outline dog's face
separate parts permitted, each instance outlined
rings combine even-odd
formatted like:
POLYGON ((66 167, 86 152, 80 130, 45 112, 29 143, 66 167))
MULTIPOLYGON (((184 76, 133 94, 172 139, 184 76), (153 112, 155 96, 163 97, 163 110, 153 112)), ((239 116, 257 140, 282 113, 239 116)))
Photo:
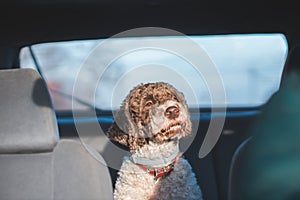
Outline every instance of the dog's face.
POLYGON ((125 99, 120 109, 115 117, 115 121, 108 132, 108 137, 124 145, 129 146, 131 151, 135 151, 144 145, 150 142, 160 143, 184 137, 190 135, 191 131, 191 125, 190 116, 184 95, 169 84, 161 82, 156 83, 150 83, 143 85, 139 85, 134 88, 125 99))

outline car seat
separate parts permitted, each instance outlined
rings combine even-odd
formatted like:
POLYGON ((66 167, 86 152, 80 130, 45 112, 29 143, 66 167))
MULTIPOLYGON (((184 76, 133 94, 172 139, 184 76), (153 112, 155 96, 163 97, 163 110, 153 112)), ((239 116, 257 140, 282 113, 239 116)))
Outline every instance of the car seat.
POLYGON ((258 200, 263 199, 293 200, 300 199, 300 191, 299 187, 300 183, 300 150, 299 146, 300 136, 300 77, 300 47, 296 46, 290 51, 284 68, 284 72, 281 85, 279 90, 262 109, 262 114, 254 124, 250 131, 252 136, 251 140, 244 142, 236 151, 232 159, 230 176, 228 200, 237 200, 241 199, 246 200, 254 199, 258 200))
POLYGON ((113 199, 112 194, 112 185, 110 175, 107 167, 101 155, 79 141, 60 139, 57 124, 56 118, 49 94, 45 83, 37 71, 32 69, 14 69, 10 70, 0 70, 0 181, 0 199, 6 200, 33 199, 73 199, 83 199, 87 200, 92 199, 113 199))

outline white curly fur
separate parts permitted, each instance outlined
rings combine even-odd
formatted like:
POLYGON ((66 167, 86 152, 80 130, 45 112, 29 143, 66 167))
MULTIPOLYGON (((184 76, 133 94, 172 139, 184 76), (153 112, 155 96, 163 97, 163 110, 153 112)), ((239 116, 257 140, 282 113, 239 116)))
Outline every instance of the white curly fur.
MULTIPOLYGON (((184 157, 179 157, 176 162, 173 171, 165 178, 161 178, 155 181, 153 176, 148 174, 145 170, 142 169, 131 160, 130 157, 125 157, 118 175, 119 175, 115 185, 114 199, 119 200, 172 200, 181 200, 185 199, 192 200, 198 200, 202 199, 202 194, 199 186, 197 183, 196 178, 188 161, 184 157)), ((165 156, 169 156, 173 152, 174 148, 173 141, 159 146, 153 143, 145 146, 138 152, 139 156, 151 156, 152 158, 156 158, 162 155, 161 152, 164 152, 165 156), (153 155, 158 155, 154 157, 153 155)))

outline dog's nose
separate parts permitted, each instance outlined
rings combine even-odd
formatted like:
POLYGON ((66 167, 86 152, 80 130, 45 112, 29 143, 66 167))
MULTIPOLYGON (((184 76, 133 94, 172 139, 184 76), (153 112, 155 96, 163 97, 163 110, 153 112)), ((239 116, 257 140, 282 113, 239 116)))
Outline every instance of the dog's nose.
POLYGON ((176 119, 179 115, 179 110, 180 112, 179 108, 178 108, 175 106, 171 106, 167 108, 165 112, 165 116, 170 119, 176 119))

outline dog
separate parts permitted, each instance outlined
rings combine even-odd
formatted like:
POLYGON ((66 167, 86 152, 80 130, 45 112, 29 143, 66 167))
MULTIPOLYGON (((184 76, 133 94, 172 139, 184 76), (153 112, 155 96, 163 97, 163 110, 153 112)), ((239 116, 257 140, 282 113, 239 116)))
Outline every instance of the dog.
POLYGON ((138 85, 132 89, 124 100, 119 110, 115 115, 115 120, 111 127, 107 131, 108 138, 130 148, 131 156, 124 157, 115 185, 114 192, 114 200, 126 200, 177 199, 202 200, 202 193, 190 164, 183 156, 179 149, 179 140, 190 135, 192 128, 192 124, 190 120, 190 115, 184 95, 171 85, 164 82, 158 82, 138 85))

